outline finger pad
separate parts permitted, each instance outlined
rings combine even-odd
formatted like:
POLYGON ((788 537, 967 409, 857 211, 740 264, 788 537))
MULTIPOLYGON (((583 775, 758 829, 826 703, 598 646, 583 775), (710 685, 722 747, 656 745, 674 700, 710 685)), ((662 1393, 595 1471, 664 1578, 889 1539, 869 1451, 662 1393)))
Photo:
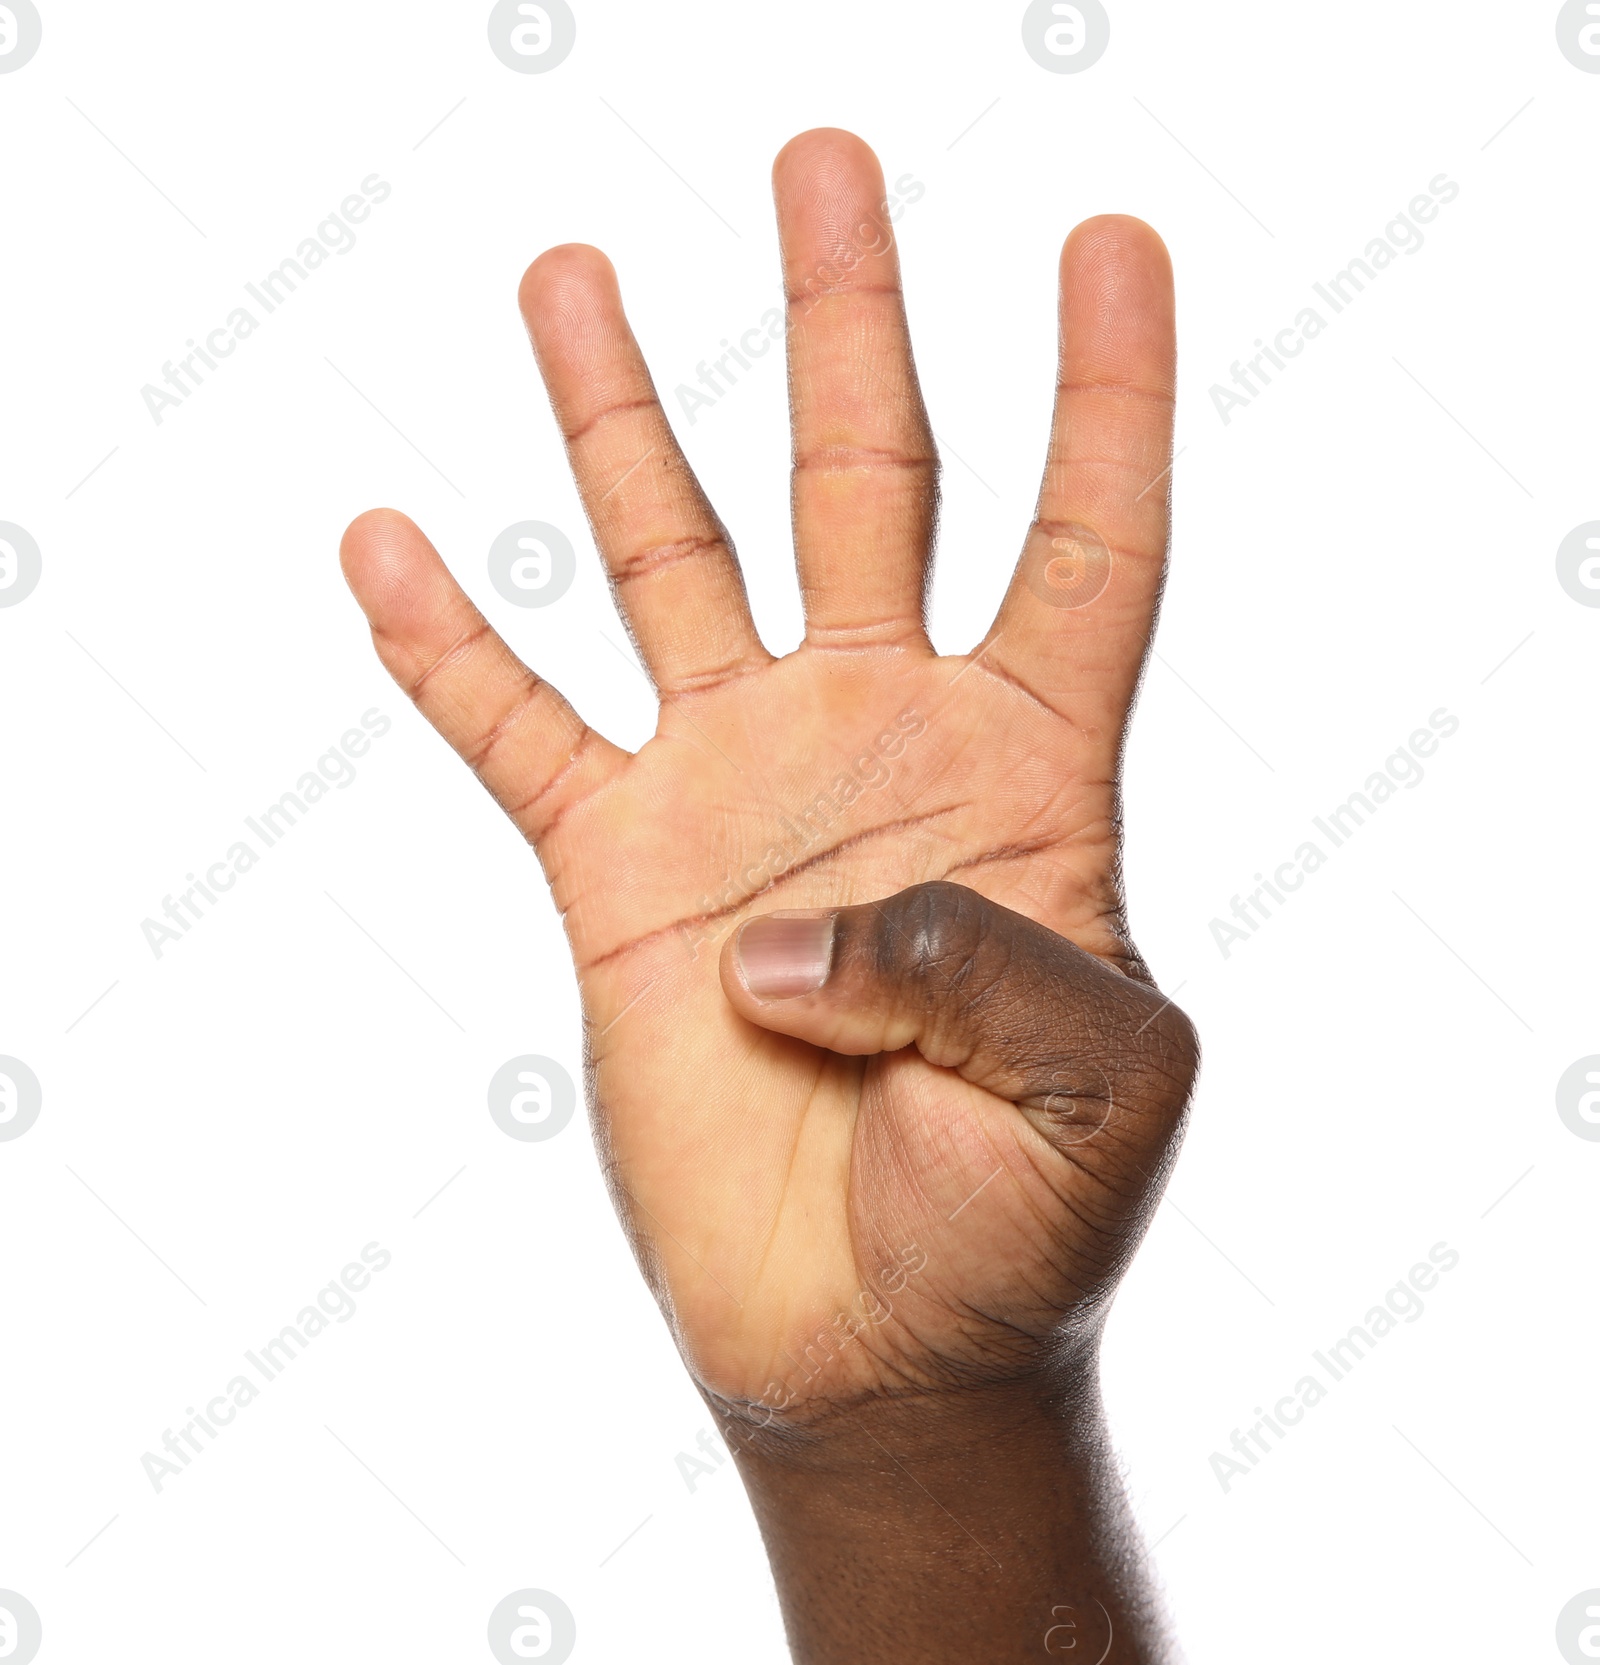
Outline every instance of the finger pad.
POLYGON ((1175 309, 1171 261, 1163 241, 1149 225, 1129 216, 1107 215, 1083 223, 1068 237, 1061 256, 1061 289, 1065 351, 1074 378, 1110 378, 1137 382, 1169 396, 1174 389, 1175 309))
POLYGON ((442 563, 430 542, 408 517, 392 509, 373 509, 356 518, 341 539, 341 563, 346 579, 373 626, 394 631, 427 609, 427 598, 442 563))

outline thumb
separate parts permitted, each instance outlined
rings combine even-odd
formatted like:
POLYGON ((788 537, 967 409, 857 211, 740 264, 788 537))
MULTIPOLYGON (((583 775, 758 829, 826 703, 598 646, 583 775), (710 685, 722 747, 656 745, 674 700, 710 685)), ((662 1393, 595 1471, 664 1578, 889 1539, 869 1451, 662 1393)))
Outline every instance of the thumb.
POLYGON ((1187 1017, 1149 984, 1134 980, 1045 927, 954 883, 936 882, 914 886, 880 902, 828 911, 774 914, 749 920, 729 939, 721 959, 722 984, 733 1007, 755 1024, 847 1055, 878 1054, 915 1046, 924 1058, 1013 1103, 1059 1148, 1079 1143, 1112 1119, 1155 1119, 1169 1130, 1187 1104, 1198 1062, 1198 1043, 1187 1017))

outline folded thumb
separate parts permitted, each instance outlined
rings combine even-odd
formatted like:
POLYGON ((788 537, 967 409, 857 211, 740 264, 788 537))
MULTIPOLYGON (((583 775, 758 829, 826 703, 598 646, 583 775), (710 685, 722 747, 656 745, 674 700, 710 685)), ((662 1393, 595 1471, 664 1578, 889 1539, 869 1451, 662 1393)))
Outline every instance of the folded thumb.
POLYGON ((1045 927, 954 883, 918 884, 880 902, 834 910, 761 916, 747 921, 724 946, 720 973, 728 999, 750 1022, 845 1055, 869 1055, 915 1046, 926 1060, 1014 1103, 1055 1143, 1070 1145, 1116 1112, 1170 1121, 1183 1112, 1197 1067, 1198 1046, 1189 1020, 1151 985, 1132 979, 1045 927))

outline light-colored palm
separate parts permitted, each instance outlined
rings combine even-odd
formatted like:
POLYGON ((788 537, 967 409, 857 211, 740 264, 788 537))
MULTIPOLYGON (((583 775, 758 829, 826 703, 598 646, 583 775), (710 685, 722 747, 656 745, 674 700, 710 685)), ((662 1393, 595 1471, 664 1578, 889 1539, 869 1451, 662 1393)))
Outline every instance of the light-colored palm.
POLYGON ((1170 1126, 1129 1131, 1065 1155, 1010 1104, 907 1052, 846 1058, 761 1028, 732 1009, 718 976, 719 948, 749 914, 870 902, 924 881, 954 879, 1141 976, 1120 920, 1116 778, 1122 737, 1154 617, 1165 557, 1173 363, 1170 270, 1158 238, 1135 220, 1088 221, 1064 249, 1057 409, 1037 512, 997 622, 968 658, 935 655, 920 614, 935 515, 937 459, 917 388, 876 158, 853 136, 820 131, 787 146, 775 170, 788 302, 796 545, 807 616, 806 645, 778 661, 757 640, 731 550, 667 427, 604 257, 578 246, 550 251, 524 277, 521 303, 606 566, 664 702, 657 736, 632 757, 602 739, 508 652, 410 521, 376 510, 346 533, 344 562, 385 664, 536 845, 567 927, 582 986, 599 1137, 619 1209, 691 1369, 712 1393, 767 1405, 827 1401, 983 1365, 1017 1335, 1044 1334, 1115 1281, 1170 1126), (1101 587, 1063 608, 1040 582, 1054 549, 1104 553, 1101 587))
POLYGON ((729 1397, 771 1398, 771 1383, 813 1396, 869 1381, 912 1340, 876 1303, 899 1308, 896 1268, 928 1256, 910 1295, 926 1347, 960 1348, 960 1304, 1036 1318, 1061 1291, 1059 1238, 1037 1230, 1048 1188, 1083 1178, 1009 1106, 911 1054, 848 1060, 755 1027, 730 1009, 716 974, 720 943, 749 914, 871 901, 927 880, 952 879, 1049 925, 1091 951, 1120 957, 1110 746, 975 662, 898 649, 842 654, 805 650, 712 692, 665 706, 661 733, 602 788, 562 817, 540 845, 580 970, 599 1108, 618 1197, 656 1257, 660 1287, 697 1374, 729 1397), (1044 1171, 1011 1169, 960 1208, 1005 1160, 996 1145, 1035 1156, 1044 1171), (875 1319, 847 1346, 829 1326, 867 1311, 875 1319), (948 1333, 937 1334, 941 1287, 948 1293, 948 1333))

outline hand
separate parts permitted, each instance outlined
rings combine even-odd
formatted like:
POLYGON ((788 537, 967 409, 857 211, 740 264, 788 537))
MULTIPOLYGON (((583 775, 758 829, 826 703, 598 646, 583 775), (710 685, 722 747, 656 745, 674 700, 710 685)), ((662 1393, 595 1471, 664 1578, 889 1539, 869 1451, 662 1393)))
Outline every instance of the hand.
MULTIPOLYGON (((581 982, 597 1129, 618 1209, 690 1371, 730 1424, 807 1433, 874 1405, 963 1403, 1086 1369, 1110 1294, 1149 1215, 1174 1148, 1196 1056, 1187 1021, 1154 991, 1126 932, 1119 883, 1118 761, 1164 572, 1174 370, 1171 270, 1159 239, 1139 221, 1106 217, 1078 227, 1062 251, 1059 391, 1039 505, 997 620, 970 655, 935 655, 922 624, 937 499, 935 450, 913 368, 881 173, 871 152, 852 136, 823 129, 790 142, 774 169, 788 308, 795 545, 806 614, 805 644, 776 660, 756 637, 731 546, 670 433, 603 255, 579 245, 547 251, 523 277, 521 307, 620 608, 663 699, 657 735, 633 756, 596 734, 494 634, 408 519, 373 510, 347 531, 342 560, 385 665, 535 845, 565 921, 581 982), (843 908, 836 922, 739 928, 758 913, 843 908)), ((999 274, 980 267, 986 305, 999 274)))

